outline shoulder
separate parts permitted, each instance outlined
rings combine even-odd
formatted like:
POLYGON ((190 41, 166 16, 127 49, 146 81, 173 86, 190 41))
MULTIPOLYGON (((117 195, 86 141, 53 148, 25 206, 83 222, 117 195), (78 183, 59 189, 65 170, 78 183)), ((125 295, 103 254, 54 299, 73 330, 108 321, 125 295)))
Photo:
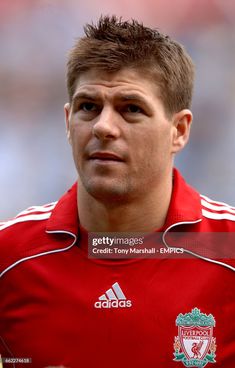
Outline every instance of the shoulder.
POLYGON ((46 225, 56 204, 55 202, 41 206, 33 206, 23 211, 13 218, 7 221, 0 222, 0 278, 4 272, 12 267, 11 265, 16 265, 21 260, 29 259, 34 254, 42 252, 47 244, 48 241, 45 234, 46 225))
POLYGON ((0 239, 7 237, 14 234, 18 237, 20 236, 23 229, 31 229, 38 226, 40 227, 42 223, 46 220, 48 220, 57 202, 54 202, 40 206, 34 206, 30 207, 16 215, 15 217, 8 220, 0 222, 0 239))
POLYGON ((202 217, 204 220, 214 224, 217 227, 225 227, 225 230, 235 231, 235 207, 223 202, 213 200, 208 197, 204 195, 200 194, 201 205, 202 217))

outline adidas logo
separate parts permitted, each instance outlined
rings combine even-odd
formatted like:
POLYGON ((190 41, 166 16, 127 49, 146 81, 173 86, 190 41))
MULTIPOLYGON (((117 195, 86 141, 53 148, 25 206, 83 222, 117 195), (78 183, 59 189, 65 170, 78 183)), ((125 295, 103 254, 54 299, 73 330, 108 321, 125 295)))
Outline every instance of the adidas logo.
POLYGON ((111 288, 107 290, 104 294, 99 297, 99 301, 95 302, 94 305, 95 308, 127 308, 132 306, 131 300, 127 300, 127 299, 118 283, 119 282, 117 282, 113 284, 111 288))

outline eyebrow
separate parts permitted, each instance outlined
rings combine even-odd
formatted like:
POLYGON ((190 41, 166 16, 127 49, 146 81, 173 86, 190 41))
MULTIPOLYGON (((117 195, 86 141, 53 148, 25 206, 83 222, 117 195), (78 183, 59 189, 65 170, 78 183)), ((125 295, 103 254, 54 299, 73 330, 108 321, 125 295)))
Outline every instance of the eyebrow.
POLYGON ((138 94, 132 94, 122 93, 124 94, 120 94, 119 98, 123 101, 130 101, 128 100, 138 101, 142 103, 146 104, 147 102, 144 97, 143 97, 138 94))
MULTIPOLYGON (((95 101, 100 100, 102 99, 99 93, 93 92, 84 92, 80 91, 82 92, 78 92, 73 96, 72 101, 73 106, 75 104, 80 100, 84 100, 95 101)), ((148 102, 145 98, 140 95, 136 93, 131 93, 123 92, 119 94, 114 98, 123 102, 130 101, 136 101, 146 105, 148 102)))
POLYGON ((90 100, 94 101, 95 100, 98 98, 98 94, 96 93, 89 93, 83 92, 79 92, 75 94, 72 99, 72 104, 76 103, 77 101, 81 99, 90 100))

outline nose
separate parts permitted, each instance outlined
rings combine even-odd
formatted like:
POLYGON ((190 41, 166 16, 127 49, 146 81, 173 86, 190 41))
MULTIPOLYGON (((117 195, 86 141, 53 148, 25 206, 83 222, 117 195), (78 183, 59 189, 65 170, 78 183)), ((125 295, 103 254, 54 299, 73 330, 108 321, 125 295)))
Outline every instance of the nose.
POLYGON ((111 107, 104 107, 99 115, 96 120, 93 126, 93 133, 95 137, 101 140, 110 140, 118 138, 120 135, 120 131, 118 123, 119 116, 118 118, 118 112, 114 111, 111 107))

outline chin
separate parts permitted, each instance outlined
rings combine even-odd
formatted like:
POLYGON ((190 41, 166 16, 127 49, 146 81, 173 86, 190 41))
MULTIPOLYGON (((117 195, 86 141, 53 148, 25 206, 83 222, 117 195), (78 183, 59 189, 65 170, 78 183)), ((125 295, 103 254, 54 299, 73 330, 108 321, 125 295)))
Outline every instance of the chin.
POLYGON ((129 201, 131 196, 131 192, 127 185, 124 185, 124 183, 118 183, 118 180, 112 180, 112 182, 106 183, 105 183, 103 179, 102 182, 94 182, 93 180, 87 183, 83 183, 84 187, 89 194, 94 198, 100 202, 106 203, 108 204, 125 202, 125 203, 129 201))

